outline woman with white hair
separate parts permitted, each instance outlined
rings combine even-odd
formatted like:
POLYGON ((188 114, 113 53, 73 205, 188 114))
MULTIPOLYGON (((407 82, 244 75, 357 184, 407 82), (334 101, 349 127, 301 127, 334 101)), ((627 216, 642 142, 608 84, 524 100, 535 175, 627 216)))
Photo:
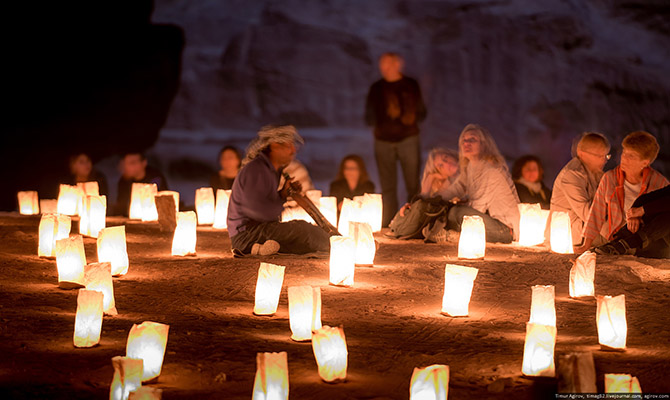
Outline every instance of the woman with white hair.
POLYGON ((514 238, 518 237, 519 221, 518 196, 506 164, 492 137, 486 129, 476 124, 469 124, 462 131, 459 138, 459 149, 460 175, 453 184, 439 193, 444 200, 457 203, 449 209, 447 228, 460 231, 462 221, 464 216, 478 215, 483 218, 486 230, 486 238, 487 242, 511 243, 514 238))

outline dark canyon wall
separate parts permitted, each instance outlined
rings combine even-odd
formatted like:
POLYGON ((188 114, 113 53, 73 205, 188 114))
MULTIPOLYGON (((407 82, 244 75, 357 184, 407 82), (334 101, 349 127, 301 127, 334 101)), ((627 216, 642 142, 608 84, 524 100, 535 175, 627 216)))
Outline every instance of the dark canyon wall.
POLYGON ((44 2, 25 1, 9 3, 3 8, 3 36, 7 45, 3 50, 3 139, 0 158, 4 189, 0 198, 0 210, 16 209, 16 190, 38 189, 41 198, 55 198, 58 180, 67 170, 68 156, 77 151, 87 151, 95 161, 110 155, 134 149, 144 150, 154 144, 165 121, 179 83, 181 56, 184 42, 183 31, 175 25, 154 24, 149 20, 154 7, 152 0, 104 0, 106 1, 44 2))
MULTIPOLYGON (((604 132, 617 144, 630 130, 645 129, 656 135, 665 149, 670 141, 670 4, 662 0, 638 2, 618 0, 572 1, 390 1, 386 0, 348 1, 236 1, 214 2, 201 0, 158 1, 154 21, 177 23, 185 28, 187 43, 181 87, 166 128, 187 131, 249 129, 251 135, 263 123, 290 122, 300 127, 363 127, 362 112, 368 85, 378 77, 376 58, 384 51, 397 51, 406 57, 407 73, 420 81, 430 113, 423 127, 424 148, 439 144, 455 146, 458 133, 468 122, 477 122, 489 127, 509 161, 524 153, 537 153, 546 160, 548 172, 555 173, 567 159, 572 138, 586 129, 604 132)), ((670 152, 664 149, 656 166, 669 173, 670 152)))

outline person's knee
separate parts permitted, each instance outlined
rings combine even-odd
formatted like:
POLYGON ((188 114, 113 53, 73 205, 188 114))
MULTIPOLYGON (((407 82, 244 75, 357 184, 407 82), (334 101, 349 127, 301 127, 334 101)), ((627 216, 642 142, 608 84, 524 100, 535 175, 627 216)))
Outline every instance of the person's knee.
POLYGON ((447 217, 448 221, 456 223, 460 223, 462 219, 463 215, 462 214, 462 207, 455 205, 450 208, 447 214, 447 217))

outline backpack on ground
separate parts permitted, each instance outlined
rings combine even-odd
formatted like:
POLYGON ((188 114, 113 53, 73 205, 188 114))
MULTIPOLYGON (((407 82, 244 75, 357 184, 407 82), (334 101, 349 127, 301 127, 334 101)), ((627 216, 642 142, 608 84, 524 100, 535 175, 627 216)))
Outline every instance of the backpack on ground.
POLYGON ((450 205, 440 197, 436 197, 428 199, 420 198, 412 202, 409 208, 405 211, 402 217, 398 211, 389 225, 390 230, 389 236, 399 239, 406 239, 421 238, 423 228, 442 216, 446 217, 450 205))

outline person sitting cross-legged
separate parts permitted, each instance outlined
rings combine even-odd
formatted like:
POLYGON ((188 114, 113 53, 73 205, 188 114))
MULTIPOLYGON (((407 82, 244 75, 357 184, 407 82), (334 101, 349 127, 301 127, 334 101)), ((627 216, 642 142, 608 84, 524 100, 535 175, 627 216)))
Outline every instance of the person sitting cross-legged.
POLYGON ((487 242, 511 243, 513 239, 518 238, 519 224, 518 195, 505 162, 497 147, 493 138, 485 128, 475 124, 469 124, 463 130, 459 138, 459 152, 460 174, 454 183, 438 193, 444 200, 457 203, 449 209, 446 228, 460 232, 464 216, 480 216, 484 222, 487 242))
POLYGON ((330 235, 320 228, 307 222, 298 220, 280 222, 283 205, 291 190, 300 191, 299 183, 288 181, 278 190, 280 180, 283 170, 293 159, 297 151, 296 145, 302 144, 303 140, 291 124, 281 126, 264 126, 258 133, 257 137, 250 143, 241 169, 233 183, 227 218, 228 231, 231 238, 233 254, 238 257, 246 255, 269 255, 277 252, 299 254, 320 251, 330 251, 330 235))
POLYGON ((665 187, 645 194, 637 198, 630 209, 626 211, 627 225, 618 232, 611 241, 594 249, 597 254, 610 255, 634 254, 641 257, 670 259, 670 185, 665 187))

